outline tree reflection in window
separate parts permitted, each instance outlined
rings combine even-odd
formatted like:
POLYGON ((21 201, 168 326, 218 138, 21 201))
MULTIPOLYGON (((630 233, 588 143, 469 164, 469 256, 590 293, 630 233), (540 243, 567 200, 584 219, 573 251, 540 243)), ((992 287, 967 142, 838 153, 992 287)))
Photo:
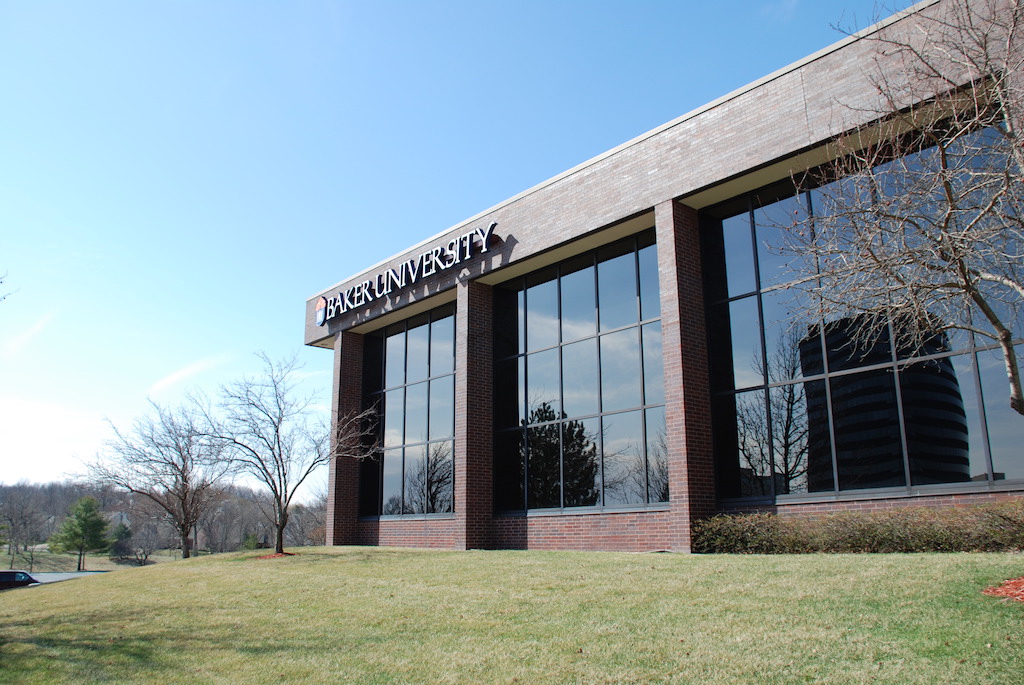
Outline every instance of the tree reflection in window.
POLYGON ((383 513, 387 515, 428 513, 448 513, 453 511, 453 485, 454 467, 451 442, 429 444, 425 460, 416 448, 410 448, 406 451, 405 474, 402 493, 392 494, 384 504, 383 513))

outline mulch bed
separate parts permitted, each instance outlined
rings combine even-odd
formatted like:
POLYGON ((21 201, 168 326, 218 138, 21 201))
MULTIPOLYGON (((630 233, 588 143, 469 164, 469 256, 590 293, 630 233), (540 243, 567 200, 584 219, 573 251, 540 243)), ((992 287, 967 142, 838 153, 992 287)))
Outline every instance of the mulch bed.
POLYGON ((270 559, 286 557, 294 556, 294 553, 290 553, 284 552, 286 553, 277 553, 260 556, 256 557, 256 559, 270 559))
POLYGON ((990 596, 997 596, 1024 602, 1024 577, 1008 580, 998 586, 985 589, 983 593, 990 596))

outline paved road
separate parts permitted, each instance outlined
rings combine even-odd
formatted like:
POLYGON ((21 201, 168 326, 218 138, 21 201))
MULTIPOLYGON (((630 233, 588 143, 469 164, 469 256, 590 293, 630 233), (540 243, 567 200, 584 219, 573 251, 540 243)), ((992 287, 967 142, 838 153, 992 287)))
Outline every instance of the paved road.
POLYGON ((50 583, 67 580, 79 577, 94 575, 100 573, 104 573, 104 571, 89 572, 50 573, 32 572, 30 575, 41 583, 50 583))

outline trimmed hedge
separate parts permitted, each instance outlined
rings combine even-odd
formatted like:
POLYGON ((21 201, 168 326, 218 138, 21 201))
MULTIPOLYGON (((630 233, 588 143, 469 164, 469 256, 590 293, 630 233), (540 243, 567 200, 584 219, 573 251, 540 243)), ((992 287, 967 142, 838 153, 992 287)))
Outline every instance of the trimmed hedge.
POLYGON ((702 553, 760 554, 937 552, 1024 551, 1024 499, 951 508, 902 508, 872 512, 846 511, 815 516, 805 515, 780 516, 766 513, 735 515, 720 515, 694 523, 693 552, 702 553))

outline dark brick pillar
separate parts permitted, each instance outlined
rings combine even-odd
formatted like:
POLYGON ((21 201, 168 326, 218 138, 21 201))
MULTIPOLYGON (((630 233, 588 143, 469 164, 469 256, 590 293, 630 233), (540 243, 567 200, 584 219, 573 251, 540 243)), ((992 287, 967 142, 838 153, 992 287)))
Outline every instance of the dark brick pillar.
POLYGON ((456 322, 455 438, 455 510, 459 524, 455 546, 462 549, 491 547, 493 455, 493 422, 492 411, 493 389, 492 304, 491 287, 471 281, 458 284, 456 322))
MULTIPOLYGON (((329 473, 326 527, 326 541, 328 545, 354 544, 357 540, 359 481, 359 460, 349 457, 339 457, 331 460, 329 473)), ((362 387, 363 335, 343 331, 335 337, 332 403, 332 417, 344 416, 360 412, 362 408, 362 387)), ((332 443, 336 437, 332 426, 332 443)))
POLYGON ((691 521, 714 512, 715 500, 708 372, 698 221, 696 210, 674 201, 666 201, 655 207, 661 305, 666 406, 667 439, 674 548, 680 551, 691 551, 691 521))

